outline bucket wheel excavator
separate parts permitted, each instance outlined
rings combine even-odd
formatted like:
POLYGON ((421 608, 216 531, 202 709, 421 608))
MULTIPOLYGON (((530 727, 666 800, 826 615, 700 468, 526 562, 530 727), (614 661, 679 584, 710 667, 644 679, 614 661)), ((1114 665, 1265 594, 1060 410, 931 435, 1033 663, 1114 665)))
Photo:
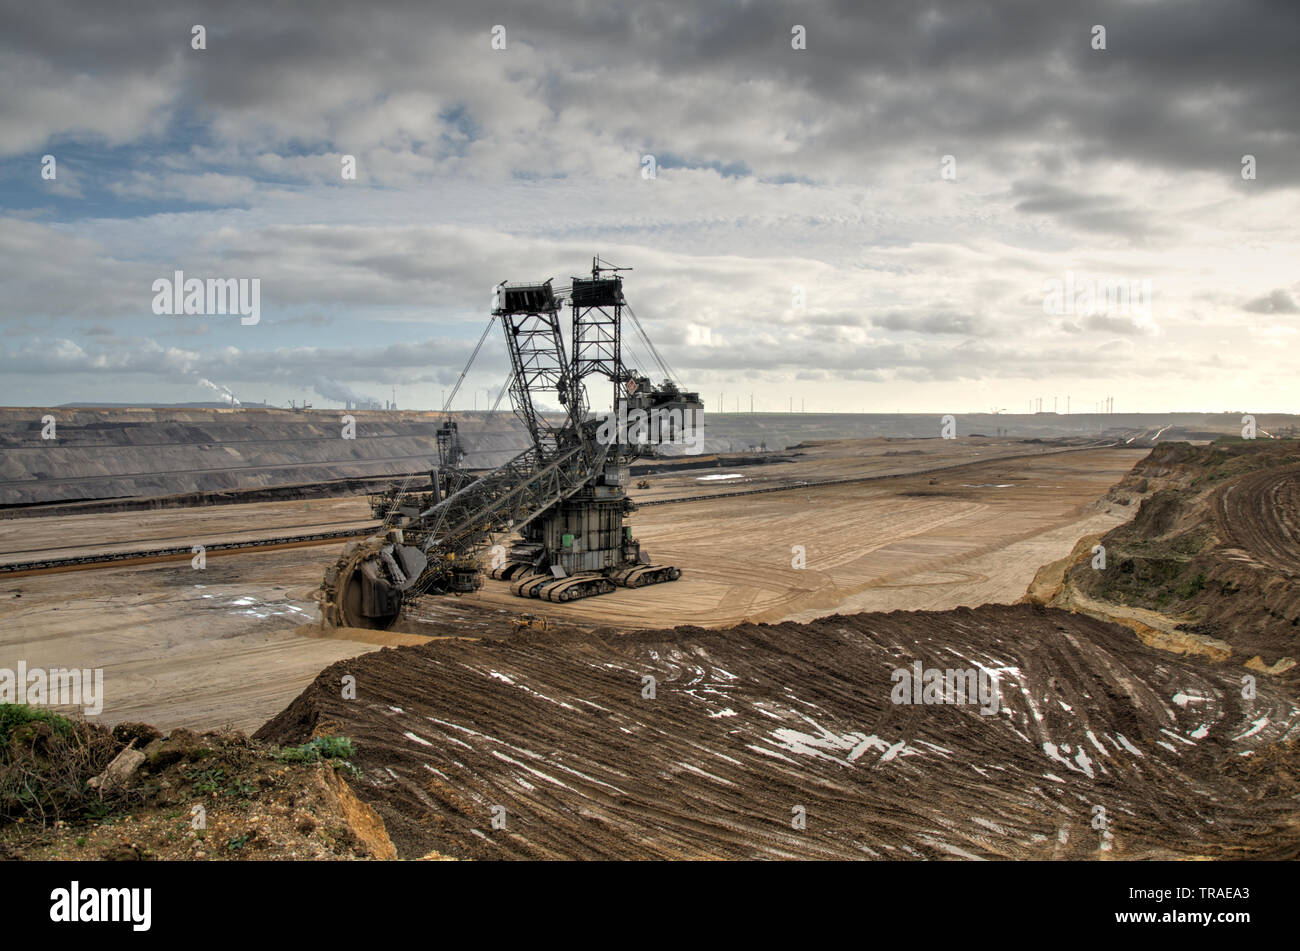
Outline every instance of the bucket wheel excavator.
POLYGON ((326 624, 382 630, 395 624, 405 606, 429 595, 473 592, 483 585, 483 574, 508 583, 514 595, 562 602, 679 579, 680 568, 651 562, 624 519, 636 508, 626 494, 631 460, 699 431, 703 406, 698 394, 681 391, 623 297, 621 271, 595 258, 590 278, 573 278, 570 288, 553 288, 552 279, 540 284, 500 284, 496 289, 491 321, 503 330, 512 367, 508 390, 514 412, 528 434, 529 447, 500 467, 473 480, 459 469, 460 450, 452 422, 439 431, 440 470, 430 471, 433 492, 417 495, 392 491, 384 530, 370 538, 350 543, 327 573, 317 595, 326 624), (625 310, 667 377, 659 386, 623 363, 623 320, 625 310), (613 388, 611 412, 602 418, 592 416, 585 381, 589 377, 605 378, 613 388), (562 335, 560 313, 566 291, 571 309, 570 343, 562 335), (539 411, 541 401, 561 407, 560 413, 539 411), (456 437, 456 449, 443 453, 444 438, 456 437))

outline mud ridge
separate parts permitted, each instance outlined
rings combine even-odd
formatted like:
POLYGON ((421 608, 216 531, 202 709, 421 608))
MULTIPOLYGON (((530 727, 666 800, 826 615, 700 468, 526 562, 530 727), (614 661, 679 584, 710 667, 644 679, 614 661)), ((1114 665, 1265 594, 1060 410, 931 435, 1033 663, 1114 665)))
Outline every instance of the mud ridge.
POLYGON ((463 858, 922 858, 1294 857, 1300 853, 1296 805, 1275 776, 1295 767, 1296 703, 1279 685, 1262 681, 1254 699, 1244 700, 1237 670, 1196 657, 1177 658, 1144 645, 1125 628, 1076 614, 1025 604, 939 612, 837 615, 806 624, 742 625, 726 630, 691 628, 623 634, 559 629, 479 642, 447 640, 377 652, 328 667, 306 691, 255 735, 286 745, 333 732, 356 743, 357 794, 379 811, 401 858, 436 852, 463 858), (986 717, 975 705, 908 705, 891 703, 891 672, 917 662, 936 668, 981 668, 998 674, 999 711, 986 717), (1263 752, 1272 766, 1252 772, 1241 765, 1263 752), (355 677, 356 699, 343 698, 343 677, 355 677))

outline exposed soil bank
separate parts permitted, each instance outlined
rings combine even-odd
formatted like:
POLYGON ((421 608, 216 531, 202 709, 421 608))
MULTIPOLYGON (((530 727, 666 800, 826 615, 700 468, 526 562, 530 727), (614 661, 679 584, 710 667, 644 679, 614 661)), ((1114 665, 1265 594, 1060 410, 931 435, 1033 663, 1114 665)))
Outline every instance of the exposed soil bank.
POLYGON ((943 612, 837 615, 805 625, 790 623, 622 634, 561 629, 477 642, 447 640, 377 652, 332 666, 256 737, 287 745, 323 732, 349 735, 357 743, 358 795, 378 810, 401 857, 439 853, 468 858, 899 858, 1296 857, 1300 852, 1300 814, 1293 800, 1296 748, 1297 706, 1277 684, 1262 681, 1255 699, 1244 700, 1237 670, 1196 657, 1176 658, 1142 644, 1128 629, 1060 611, 1020 604, 943 612), (998 673, 997 714, 984 716, 976 705, 894 704, 891 672, 919 661, 925 668, 983 668, 998 673), (356 699, 343 698, 344 676, 356 677, 356 699))
POLYGON ((1176 649, 1194 650, 1286 677, 1291 683, 1300 679, 1295 663, 1300 651, 1300 446, 1293 441, 1260 440, 1195 447, 1181 443, 1158 445, 1109 495, 1115 501, 1140 502, 1133 519, 1095 540, 1106 549, 1104 568, 1090 546, 1079 545, 1062 574, 1060 564, 1039 574, 1030 596, 1052 605, 1112 616, 1126 624, 1134 620, 1176 649), (1048 578, 1054 571, 1061 582, 1054 586, 1048 578))

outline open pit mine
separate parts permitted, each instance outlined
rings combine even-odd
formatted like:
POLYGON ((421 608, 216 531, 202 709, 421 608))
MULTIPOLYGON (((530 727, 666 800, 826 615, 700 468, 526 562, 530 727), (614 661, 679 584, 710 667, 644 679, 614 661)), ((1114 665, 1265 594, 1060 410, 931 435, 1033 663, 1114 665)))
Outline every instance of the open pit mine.
MULTIPOLYGON (((624 293, 624 274, 598 260, 581 278, 500 285, 479 346, 506 347, 508 411, 347 410, 355 438, 339 438, 343 411, 317 408, 13 407, 0 410, 0 702, 17 709, 20 664, 27 714, 8 716, 0 778, 0 855, 10 858, 332 858, 1279 859, 1298 855, 1300 450, 1294 438, 1241 438, 1239 417, 1193 414, 957 415, 951 434, 939 416, 715 412, 663 362, 624 293), (78 776, 19 796, 14 776, 46 775, 74 743, 78 776), (73 685, 57 671, 101 672, 99 707, 51 689, 73 685), (193 834, 191 804, 202 803, 212 835, 193 834), (33 706, 31 671, 56 672, 33 706), (633 339, 651 366, 626 362, 633 339)), ((1294 433, 1294 417, 1259 418, 1264 434, 1294 433)))

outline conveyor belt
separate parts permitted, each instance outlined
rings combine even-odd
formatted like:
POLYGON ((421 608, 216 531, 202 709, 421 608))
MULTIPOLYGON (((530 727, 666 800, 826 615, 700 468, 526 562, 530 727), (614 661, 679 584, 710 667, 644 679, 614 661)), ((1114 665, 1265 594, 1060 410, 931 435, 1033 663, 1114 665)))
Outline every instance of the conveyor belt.
MULTIPOLYGON (((11 577, 36 573, 80 570, 116 564, 127 564, 189 559, 193 557, 192 548, 188 546, 104 553, 91 553, 79 556, 41 559, 29 561, 0 564, 0 577, 11 577)), ((356 537, 366 537, 379 530, 380 524, 374 524, 357 528, 288 536, 284 536, 205 544, 204 551, 206 555, 245 551, 307 546, 356 537)))

